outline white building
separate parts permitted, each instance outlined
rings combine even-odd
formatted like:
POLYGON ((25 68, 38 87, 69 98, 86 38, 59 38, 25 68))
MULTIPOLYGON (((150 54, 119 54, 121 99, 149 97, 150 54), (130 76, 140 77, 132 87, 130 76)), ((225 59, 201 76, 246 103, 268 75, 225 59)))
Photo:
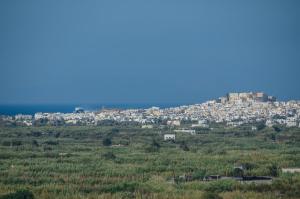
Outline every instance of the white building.
POLYGON ((191 135, 195 135, 196 133, 197 132, 193 129, 176 129, 178 130, 174 130, 174 132, 183 133, 190 133, 191 135))
POLYGON ((209 125, 208 125, 206 120, 200 120, 199 119, 198 124, 192 124, 191 128, 192 127, 196 127, 209 128, 209 125))
POLYGON ((33 116, 32 118, 32 115, 28 115, 19 114, 15 115, 15 120, 32 120, 33 116))
POLYGON ((166 134, 165 133, 164 138, 165 141, 170 140, 175 140, 175 134, 166 134))
POLYGON ((300 168, 282 168, 282 172, 285 173, 300 173, 300 168))

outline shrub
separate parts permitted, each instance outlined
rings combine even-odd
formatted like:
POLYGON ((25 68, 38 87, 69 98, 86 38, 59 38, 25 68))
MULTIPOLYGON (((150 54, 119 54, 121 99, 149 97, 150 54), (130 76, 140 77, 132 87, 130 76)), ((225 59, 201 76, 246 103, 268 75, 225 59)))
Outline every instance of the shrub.
POLYGON ((50 145, 56 145, 60 144, 56 141, 48 140, 50 141, 46 141, 43 143, 50 145))
POLYGON ((60 136, 60 132, 56 132, 58 133, 55 133, 54 137, 55 135, 55 138, 59 138, 60 136))
POLYGON ((277 177, 279 174, 279 168, 276 164, 272 164, 272 165, 268 167, 269 171, 269 175, 274 176, 272 177, 277 177))
POLYGON ((204 192, 206 193, 202 194, 201 199, 221 199, 223 198, 216 193, 214 192, 204 192))
POLYGON ((153 139, 151 144, 149 145, 151 146, 146 147, 146 152, 158 152, 161 146, 160 145, 157 141, 153 139))
POLYGON ((5 141, 1 144, 4 146, 18 146, 22 145, 22 141, 18 140, 13 140, 9 141, 5 141))
POLYGON ((32 140, 32 145, 38 147, 39 145, 37 140, 32 140))
POLYGON ((110 138, 105 138, 102 143, 103 143, 104 146, 111 146, 112 144, 112 142, 110 138))
POLYGON ((14 193, 7 194, 3 196, 0 197, 0 199, 34 199, 34 196, 32 192, 28 190, 19 190, 14 193))
POLYGON ((52 147, 48 146, 44 146, 43 149, 45 151, 51 151, 52 149, 52 147))
POLYGON ((213 181, 208 184, 208 185, 205 189, 206 191, 211 192, 219 192, 232 191, 234 188, 234 186, 236 182, 232 180, 219 180, 217 181, 213 181))
POLYGON ((273 128, 276 132, 280 132, 281 130, 280 126, 273 126, 273 128))
POLYGON ((254 163, 246 162, 242 164, 244 166, 242 167, 246 169, 244 170, 251 170, 255 168, 256 166, 254 163))
POLYGON ((183 141, 182 143, 181 141, 180 148, 185 151, 189 151, 190 150, 186 143, 183 141))
POLYGON ((235 168, 233 171, 233 174, 231 174, 235 177, 242 177, 244 175, 244 171, 243 170, 239 168, 235 168))
POLYGON ((42 132, 37 131, 33 131, 32 133, 31 131, 31 136, 38 137, 42 136, 42 132))
POLYGON ((145 152, 151 153, 154 152, 158 152, 159 150, 160 149, 152 146, 149 146, 145 148, 145 152))
POLYGON ((194 176, 192 176, 194 180, 201 180, 205 177, 206 173, 206 170, 198 170, 200 171, 196 171, 193 175, 194 176))
POLYGON ((258 123, 256 126, 258 131, 264 130, 263 129, 267 126, 262 122, 258 123))
POLYGON ((161 147, 159 143, 157 142, 159 141, 153 140, 152 141, 151 146, 158 148, 160 148, 161 147))
POLYGON ((108 152, 102 155, 105 159, 109 160, 113 160, 117 158, 116 157, 112 152, 108 152))
POLYGON ((9 141, 3 141, 2 144, 4 146, 11 146, 11 142, 9 141))

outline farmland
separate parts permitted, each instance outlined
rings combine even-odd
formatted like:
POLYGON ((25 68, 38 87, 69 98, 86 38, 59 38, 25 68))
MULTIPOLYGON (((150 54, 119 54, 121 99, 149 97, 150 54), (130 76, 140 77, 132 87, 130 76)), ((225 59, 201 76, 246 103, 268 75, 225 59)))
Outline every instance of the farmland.
POLYGON ((19 190, 25 190, 32 193, 35 198, 47 199, 54 198, 165 198, 220 198, 227 199, 232 198, 239 199, 258 198, 262 199, 281 198, 300 199, 300 174, 285 174, 281 172, 281 168, 291 168, 300 167, 300 129, 283 127, 273 128, 264 128, 257 131, 251 131, 248 127, 228 128, 217 126, 212 129, 197 129, 196 134, 176 133, 176 141, 163 141, 163 135, 167 133, 173 133, 173 129, 156 126, 152 129, 143 129, 137 125, 105 125, 101 126, 64 126, 56 127, 52 126, 30 127, 0 127, 0 197, 4 198, 19 190), (234 165, 244 165, 244 175, 251 176, 269 176, 273 178, 272 182, 267 184, 244 183, 231 179, 208 181, 203 181, 204 176, 217 175, 230 177, 235 175, 234 165))

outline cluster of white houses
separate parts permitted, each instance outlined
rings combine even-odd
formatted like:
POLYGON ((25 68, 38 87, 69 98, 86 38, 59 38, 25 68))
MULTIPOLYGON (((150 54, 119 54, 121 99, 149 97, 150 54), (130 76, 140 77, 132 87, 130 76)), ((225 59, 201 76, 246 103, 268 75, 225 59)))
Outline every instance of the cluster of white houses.
POLYGON ((279 102, 273 97, 260 92, 258 93, 248 92, 250 93, 230 93, 225 96, 215 100, 208 101, 204 103, 167 108, 160 109, 159 107, 154 107, 146 109, 108 109, 92 112, 87 112, 77 108, 74 113, 37 113, 33 116, 29 115, 15 115, 14 117, 2 116, 2 120, 12 121, 29 126, 39 122, 56 125, 97 125, 101 124, 105 121, 122 122, 132 122, 141 124, 143 128, 152 128, 152 125, 161 123, 172 126, 180 126, 185 121, 189 121, 192 123, 191 127, 199 127, 208 128, 210 123, 221 123, 230 126, 238 126, 244 124, 263 122, 268 126, 279 125, 285 125, 289 127, 300 127, 300 101, 295 101, 279 102))

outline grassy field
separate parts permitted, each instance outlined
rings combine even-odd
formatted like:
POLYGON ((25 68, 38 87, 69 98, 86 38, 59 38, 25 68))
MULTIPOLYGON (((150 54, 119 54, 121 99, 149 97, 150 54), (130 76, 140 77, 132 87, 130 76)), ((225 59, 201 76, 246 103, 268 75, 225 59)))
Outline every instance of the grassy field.
POLYGON ((64 127, 0 127, 0 198, 8 198, 9 194, 21 190, 31 191, 36 198, 44 199, 63 198, 190 198, 256 199, 290 198, 300 198, 300 174, 282 174, 280 168, 287 167, 300 167, 300 128, 283 128, 277 129, 267 128, 257 131, 252 131, 247 128, 232 128, 216 127, 212 130, 206 129, 198 129, 196 135, 181 133, 176 133, 176 141, 163 142, 163 134, 173 132, 167 128, 142 129, 138 126, 131 125, 127 126, 116 125, 112 126, 84 127, 82 126, 64 127), (202 181, 204 176, 211 175, 234 176, 234 165, 243 165, 246 169, 244 174, 250 176, 275 176, 271 184, 243 184, 234 180, 223 180, 207 182, 202 181), (191 177, 187 182, 183 177, 184 175, 191 177))

